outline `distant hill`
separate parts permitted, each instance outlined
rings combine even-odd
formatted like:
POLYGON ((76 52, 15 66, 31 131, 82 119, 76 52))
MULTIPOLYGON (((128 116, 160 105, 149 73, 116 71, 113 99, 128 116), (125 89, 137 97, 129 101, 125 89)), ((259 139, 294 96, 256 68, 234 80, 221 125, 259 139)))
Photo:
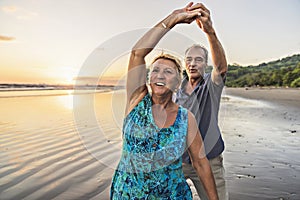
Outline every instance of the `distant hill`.
POLYGON ((285 58, 274 61, 269 62, 260 64, 256 66, 246 66, 230 65, 228 66, 229 70, 227 74, 226 86, 230 87, 261 86, 296 87, 300 87, 300 54, 295 55, 291 56, 285 58))

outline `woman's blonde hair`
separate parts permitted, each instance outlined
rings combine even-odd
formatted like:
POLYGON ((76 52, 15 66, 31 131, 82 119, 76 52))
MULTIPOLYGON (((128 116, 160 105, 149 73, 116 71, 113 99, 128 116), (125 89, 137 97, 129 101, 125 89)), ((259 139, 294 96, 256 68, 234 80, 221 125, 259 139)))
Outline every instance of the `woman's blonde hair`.
POLYGON ((151 66, 157 61, 157 60, 162 59, 170 60, 171 61, 175 64, 177 72, 178 72, 178 77, 179 83, 181 82, 182 78, 182 65, 180 60, 176 57, 170 54, 167 54, 163 53, 155 57, 152 61, 151 66))

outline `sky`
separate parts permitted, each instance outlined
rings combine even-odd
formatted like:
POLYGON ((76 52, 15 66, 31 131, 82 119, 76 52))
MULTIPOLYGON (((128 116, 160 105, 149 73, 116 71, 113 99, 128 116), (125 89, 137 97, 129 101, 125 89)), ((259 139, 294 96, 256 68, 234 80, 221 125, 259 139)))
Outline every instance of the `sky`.
MULTIPOLYGON (((128 59, 128 52, 140 35, 168 15, 174 10, 186 6, 190 1, 183 0, 121 0, 113 1, 91 0, 0 0, 0 83, 55 83, 68 84, 74 82, 79 75, 93 76, 92 73, 84 73, 82 69, 91 64, 99 68, 95 77, 111 77, 124 75, 128 59), (106 52, 111 56, 106 56, 106 52)), ((300 0, 201 0, 210 10, 214 27, 225 50, 228 64, 255 65, 300 53, 300 0)), ((162 46, 162 50, 170 45, 176 49, 176 53, 182 55, 185 49, 192 43, 198 43, 208 47, 207 39, 201 30, 197 27, 196 23, 178 25, 164 37, 162 43, 166 42, 166 47, 162 46)))

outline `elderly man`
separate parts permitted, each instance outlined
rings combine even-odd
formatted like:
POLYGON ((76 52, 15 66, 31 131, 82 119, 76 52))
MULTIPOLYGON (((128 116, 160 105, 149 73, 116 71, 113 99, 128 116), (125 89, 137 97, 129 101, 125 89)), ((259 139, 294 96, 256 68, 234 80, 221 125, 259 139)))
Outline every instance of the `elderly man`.
MULTIPOLYGON (((188 48, 185 53, 185 63, 187 75, 182 82, 181 86, 176 95, 176 103, 190 110, 195 115, 201 135, 203 139, 206 153, 210 163, 214 176, 217 188, 219 199, 228 199, 228 194, 225 183, 223 161, 222 153, 224 150, 224 144, 218 124, 218 115, 221 96, 225 81, 225 76, 228 69, 225 53, 213 27, 210 15, 210 11, 202 4, 196 4, 197 8, 201 8, 201 15, 196 20, 199 27, 207 36, 210 48, 213 65, 212 73, 205 73, 205 68, 207 67, 208 57, 208 52, 205 47, 198 45, 194 45, 188 48)), ((193 168, 191 162, 187 153, 183 155, 183 170, 186 178, 190 178, 192 180, 201 199, 207 199, 206 193, 193 168)))

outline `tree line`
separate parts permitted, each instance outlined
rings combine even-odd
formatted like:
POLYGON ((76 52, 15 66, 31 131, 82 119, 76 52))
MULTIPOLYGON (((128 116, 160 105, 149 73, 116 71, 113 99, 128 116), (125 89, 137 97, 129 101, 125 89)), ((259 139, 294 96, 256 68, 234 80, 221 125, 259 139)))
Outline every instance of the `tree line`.
MULTIPOLYGON (((240 87, 265 86, 288 87, 300 87, 300 53, 292 56, 287 57, 266 63, 262 63, 255 66, 251 65, 247 66, 243 66, 236 64, 232 64, 228 65, 228 71, 226 77, 226 86, 231 87, 240 87)), ((205 72, 209 72, 212 70, 212 66, 208 66, 205 72)), ((187 71, 183 70, 183 77, 187 76, 186 72, 187 71)), ((147 69, 147 74, 149 73, 149 69, 147 69)))
POLYGON ((226 82, 226 86, 231 87, 241 87, 262 86, 266 86, 289 87, 300 87, 300 54, 295 55, 291 56, 285 58, 274 61, 269 62, 260 64, 256 66, 241 66, 233 64, 228 66, 228 70, 226 82))

